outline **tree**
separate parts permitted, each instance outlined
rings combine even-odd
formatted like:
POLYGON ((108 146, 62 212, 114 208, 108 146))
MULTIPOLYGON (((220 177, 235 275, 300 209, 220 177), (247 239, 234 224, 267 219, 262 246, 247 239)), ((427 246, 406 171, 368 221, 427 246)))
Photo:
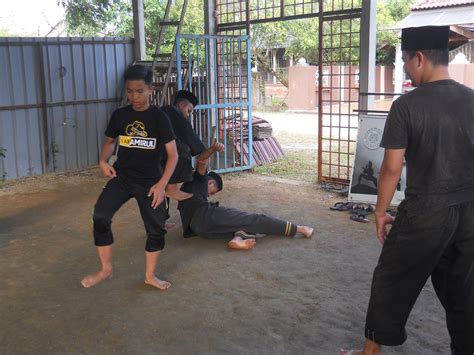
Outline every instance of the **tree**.
POLYGON ((414 4, 416 0, 379 0, 377 3, 377 45, 376 60, 378 64, 393 65, 395 58, 395 46, 399 44, 400 40, 398 36, 398 31, 390 30, 394 25, 408 15, 410 11, 410 7, 414 4))
POLYGON ((127 17, 132 16, 132 10, 131 5, 128 1, 118 0, 60 0, 57 2, 65 8, 65 20, 68 33, 79 36, 118 36, 122 29, 126 25, 127 17))
MULTIPOLYGON (((296 61, 300 58, 305 58, 309 63, 318 64, 318 19, 308 19, 306 20, 295 20, 284 22, 265 23, 253 25, 251 29, 253 52, 271 48, 285 48, 285 56, 292 57, 296 61)), ((392 48, 400 42, 397 31, 388 29, 394 25, 409 14, 410 8, 416 0, 378 0, 377 5, 377 52, 377 64, 393 64, 395 52, 392 48)), ((337 50, 332 51, 327 50, 322 54, 332 61, 339 61, 346 62, 358 60, 359 54, 357 49, 353 50, 345 48, 341 51, 337 50)), ((332 28, 325 28, 325 32, 339 33, 358 32, 360 27, 356 22, 342 19, 342 22, 326 23, 325 26, 332 26, 332 28)), ((348 47, 349 35, 331 37, 324 36, 324 48, 348 47)), ((351 45, 357 47, 360 43, 357 35, 350 39, 351 45)), ((339 6, 347 8, 351 3, 347 1, 339 6)), ((327 11, 334 10, 328 7, 327 11)), ((268 57, 265 62, 270 62, 268 57)))
MULTIPOLYGON (((133 14, 131 1, 123 0, 59 0, 59 4, 65 8, 68 33, 80 36, 116 36, 133 37, 133 14)), ((167 1, 159 0, 144 0, 145 37, 147 54, 150 59, 155 50, 159 29, 159 23, 163 18, 167 1)), ((193 0, 188 2, 182 33, 199 34, 204 34, 204 23, 203 0, 193 0)), ((170 52, 174 41, 175 32, 171 30, 165 33, 164 40, 162 47, 163 52, 170 52)), ((183 0, 176 0, 170 11, 170 19, 178 19, 183 0)))

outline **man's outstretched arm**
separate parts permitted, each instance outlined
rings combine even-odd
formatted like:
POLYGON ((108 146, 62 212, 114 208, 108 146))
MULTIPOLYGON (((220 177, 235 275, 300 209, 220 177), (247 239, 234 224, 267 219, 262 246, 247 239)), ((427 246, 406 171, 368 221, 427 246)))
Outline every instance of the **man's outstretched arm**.
POLYGON ((200 154, 197 156, 196 161, 196 170, 199 174, 203 176, 206 175, 209 162, 209 158, 216 152, 223 152, 224 150, 224 146, 222 143, 213 141, 213 142, 210 147, 205 150, 200 154))

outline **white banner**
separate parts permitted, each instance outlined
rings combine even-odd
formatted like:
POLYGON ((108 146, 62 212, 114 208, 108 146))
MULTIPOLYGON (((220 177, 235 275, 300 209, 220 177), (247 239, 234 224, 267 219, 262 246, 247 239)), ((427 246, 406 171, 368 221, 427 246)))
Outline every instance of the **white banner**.
MULTIPOLYGON (((359 117, 359 123, 355 156, 350 185, 349 196, 349 201, 356 202, 375 204, 377 199, 377 189, 382 162, 384 154, 384 148, 380 147, 383 132, 386 120, 386 116, 361 115, 359 117)), ((406 187, 406 168, 404 164, 401 178, 394 196, 391 203, 392 206, 397 206, 404 198, 404 191, 406 187)))

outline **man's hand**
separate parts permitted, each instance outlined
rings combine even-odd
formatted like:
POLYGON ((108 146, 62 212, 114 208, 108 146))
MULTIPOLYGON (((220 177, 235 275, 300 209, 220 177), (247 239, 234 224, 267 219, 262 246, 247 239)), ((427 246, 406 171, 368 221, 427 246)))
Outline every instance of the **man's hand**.
POLYGON ((224 145, 221 143, 214 140, 213 141, 210 148, 215 152, 221 152, 221 154, 224 150, 224 145))
POLYGON ((116 172, 113 166, 109 165, 108 163, 104 161, 100 161, 99 166, 104 176, 108 177, 113 178, 117 176, 116 172))
POLYGON ((394 218, 385 212, 379 212, 375 211, 375 219, 376 223, 377 237, 380 243, 383 245, 388 235, 387 226, 392 224, 394 219, 394 218))
POLYGON ((148 198, 152 196, 153 200, 151 205, 153 209, 155 209, 163 202, 165 194, 165 189, 161 184, 157 183, 151 187, 148 194, 148 198))

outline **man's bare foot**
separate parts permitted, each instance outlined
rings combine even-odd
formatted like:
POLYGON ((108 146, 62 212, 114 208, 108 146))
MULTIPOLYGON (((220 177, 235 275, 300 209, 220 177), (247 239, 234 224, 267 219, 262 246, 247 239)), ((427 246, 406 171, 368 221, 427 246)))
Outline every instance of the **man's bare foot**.
POLYGON ((94 274, 85 276, 82 280, 81 283, 85 288, 89 288, 98 284, 112 277, 112 270, 108 271, 102 270, 94 274))
POLYGON ((363 355, 363 351, 361 350, 350 350, 340 349, 339 353, 337 354, 342 355, 363 355))
POLYGON ((168 230, 169 230, 175 227, 176 223, 170 222, 166 222, 165 225, 165 229, 168 230))
POLYGON ((145 279, 145 284, 152 286, 161 290, 167 290, 170 286, 171 288, 171 284, 170 282, 158 279, 155 275, 153 275, 149 277, 147 276, 145 279))
POLYGON ((309 238, 313 234, 314 228, 313 228, 306 226, 298 226, 297 228, 297 232, 303 234, 305 238, 309 238))
POLYGON ((229 248, 233 249, 244 250, 248 250, 252 248, 256 245, 256 243, 255 239, 245 239, 245 240, 240 237, 236 236, 238 237, 235 237, 230 241, 228 243, 229 248))

